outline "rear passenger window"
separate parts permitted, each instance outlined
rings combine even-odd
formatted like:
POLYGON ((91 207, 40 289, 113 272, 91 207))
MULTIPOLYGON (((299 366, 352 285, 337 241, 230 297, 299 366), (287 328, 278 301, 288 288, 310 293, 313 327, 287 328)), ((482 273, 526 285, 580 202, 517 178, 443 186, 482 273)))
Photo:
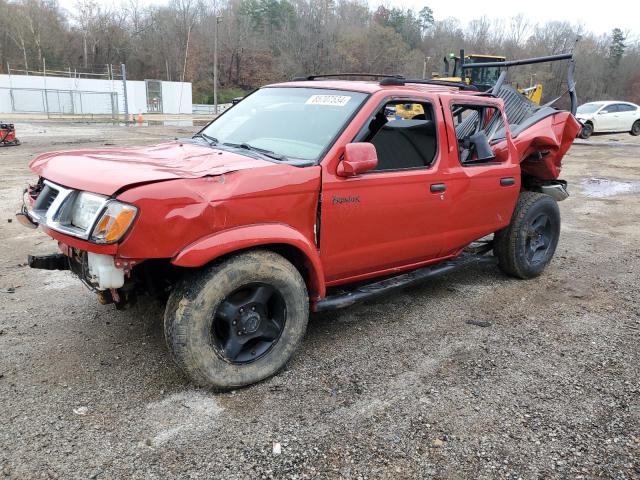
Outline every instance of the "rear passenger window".
POLYGON ((452 105, 452 113, 458 146, 459 159, 462 165, 466 166, 487 163, 486 160, 478 159, 477 153, 471 140, 471 137, 478 133, 484 134, 490 143, 494 143, 505 138, 505 126, 500 111, 494 107, 482 105, 465 105, 452 105))
POLYGON ((624 112, 635 111, 636 109, 637 108, 633 106, 628 104, 618 104, 618 111, 620 112, 624 112))
POLYGON ((436 132, 432 107, 429 103, 400 101, 394 101, 386 104, 377 111, 363 131, 356 137, 356 141, 370 142, 375 146, 378 158, 378 165, 374 171, 378 171, 412 169, 429 167, 433 162, 437 152, 436 132))

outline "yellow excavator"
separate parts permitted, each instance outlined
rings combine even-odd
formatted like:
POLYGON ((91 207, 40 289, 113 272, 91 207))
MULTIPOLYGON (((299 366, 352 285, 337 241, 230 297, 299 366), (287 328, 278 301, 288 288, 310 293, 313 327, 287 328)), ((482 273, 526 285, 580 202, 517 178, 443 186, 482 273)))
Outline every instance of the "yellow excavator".
MULTIPOLYGON (((441 80, 464 82, 476 86, 479 90, 484 91, 490 89, 497 81, 501 72, 501 66, 490 67, 474 69, 463 69, 459 58, 464 58, 464 65, 471 64, 501 62, 506 62, 506 57, 497 55, 479 54, 473 54, 465 55, 462 49, 460 53, 461 56, 457 56, 453 53, 444 58, 445 69, 442 75, 434 75, 434 78, 441 80), (452 75, 449 74, 450 62, 453 62, 453 68, 452 75)), ((543 88, 541 84, 536 84, 526 88, 518 88, 519 91, 537 105, 541 104, 543 88)))
MULTIPOLYGON (((482 54, 472 54, 466 55, 461 49, 459 57, 452 53, 444 58, 444 71, 440 74, 433 74, 432 79, 450 82, 463 83, 477 87, 481 92, 491 89, 496 83, 504 67, 503 63, 507 61, 505 56, 482 54), (484 64, 483 68, 463 68, 463 64, 484 64), (495 67, 489 64, 499 62, 495 67), (463 58, 464 62, 459 61, 463 58)), ((540 105, 542 98, 543 88, 542 84, 535 84, 527 88, 518 88, 518 91, 535 104, 540 105)), ((421 106, 417 104, 408 104, 395 106, 395 115, 404 118, 412 118, 417 114, 424 113, 421 106)))

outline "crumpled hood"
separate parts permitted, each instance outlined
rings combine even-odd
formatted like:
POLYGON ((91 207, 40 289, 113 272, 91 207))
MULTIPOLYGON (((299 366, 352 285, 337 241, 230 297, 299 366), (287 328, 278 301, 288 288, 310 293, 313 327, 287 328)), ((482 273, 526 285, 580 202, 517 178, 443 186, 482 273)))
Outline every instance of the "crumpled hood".
POLYGON ((575 116, 578 120, 583 121, 592 119, 595 116, 592 114, 583 114, 577 113, 575 116))
POLYGON ((31 161, 29 166, 36 174, 60 185, 106 195, 111 195, 120 190, 133 185, 171 179, 190 178, 218 175, 240 170, 272 166, 273 163, 201 145, 174 141, 151 146, 78 150, 46 153, 38 156, 31 161))

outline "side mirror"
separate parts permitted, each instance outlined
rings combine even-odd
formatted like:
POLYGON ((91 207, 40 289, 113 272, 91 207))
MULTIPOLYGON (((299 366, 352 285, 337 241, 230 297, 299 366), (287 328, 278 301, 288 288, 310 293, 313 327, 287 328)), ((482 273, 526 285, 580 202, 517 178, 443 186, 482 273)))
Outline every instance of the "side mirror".
POLYGON ((475 151, 478 159, 473 161, 482 162, 490 161, 495 159, 495 155, 491 147, 488 139, 485 132, 481 131, 474 134, 469 137, 469 143, 475 147, 475 151))
POLYGON ((370 143, 350 143, 345 146, 343 158, 338 165, 337 170, 337 175, 344 177, 352 177, 373 169, 377 166, 378 162, 377 153, 374 145, 370 143))
POLYGON ((602 110, 597 113, 600 115, 610 113, 606 110, 602 110))

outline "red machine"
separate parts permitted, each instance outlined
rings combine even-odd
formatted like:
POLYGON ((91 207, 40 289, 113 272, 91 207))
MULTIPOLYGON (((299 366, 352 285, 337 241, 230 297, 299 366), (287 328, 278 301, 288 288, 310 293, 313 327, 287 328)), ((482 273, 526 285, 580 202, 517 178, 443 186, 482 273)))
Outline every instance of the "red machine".
POLYGON ((20 145, 20 141, 16 138, 15 129, 14 125, 9 123, 0 122, 0 147, 11 146, 15 146, 20 145))

